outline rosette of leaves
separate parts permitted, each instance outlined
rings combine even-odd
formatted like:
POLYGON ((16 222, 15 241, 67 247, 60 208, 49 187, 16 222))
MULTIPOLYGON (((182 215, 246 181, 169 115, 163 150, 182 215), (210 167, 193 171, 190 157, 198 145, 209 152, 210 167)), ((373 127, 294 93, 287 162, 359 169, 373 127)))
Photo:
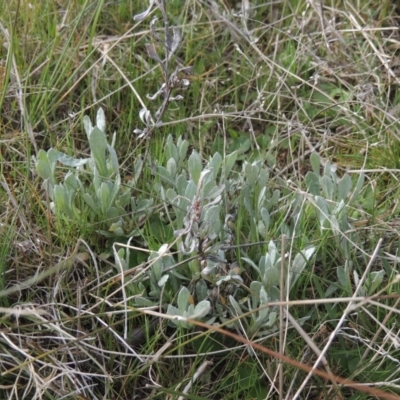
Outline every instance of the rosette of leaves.
MULTIPOLYGON (((129 295, 134 297, 133 301, 136 307, 146 307, 173 302, 176 294, 184 283, 188 281, 185 277, 180 274, 174 266, 176 262, 172 254, 168 249, 168 244, 164 244, 156 251, 151 251, 147 261, 147 267, 136 274, 127 287, 127 291, 129 291, 129 295)), ((122 270, 127 270, 130 262, 131 251, 129 247, 118 250, 115 255, 122 270)))
MULTIPOLYGON (((320 157, 317 153, 313 153, 310 158, 312 171, 308 172, 305 180, 310 196, 309 206, 315 209, 318 215, 319 225, 321 232, 332 231, 334 243, 341 251, 344 261, 343 265, 338 265, 336 269, 338 281, 341 287, 348 295, 352 295, 352 281, 358 284, 360 278, 358 272, 354 268, 352 256, 355 249, 354 243, 359 243, 360 240, 356 231, 352 228, 350 216, 359 214, 363 212, 362 204, 365 200, 362 195, 364 184, 364 174, 361 172, 354 184, 351 178, 346 172, 340 179, 336 172, 336 166, 326 162, 322 168, 320 157)), ((379 287, 383 280, 385 273, 383 269, 369 273, 365 284, 358 290, 361 295, 371 294, 379 287)), ((328 296, 338 289, 338 285, 334 282, 327 290, 326 295, 328 296)))
POLYGON ((352 227, 349 222, 348 213, 349 207, 353 206, 356 201, 359 200, 359 196, 364 184, 364 175, 362 172, 354 186, 350 176, 346 172, 340 179, 337 175, 336 171, 337 167, 329 162, 326 162, 321 175, 321 162, 320 157, 317 153, 313 153, 310 158, 312 170, 307 173, 305 180, 309 193, 315 198, 312 203, 317 210, 319 217, 319 223, 322 230, 330 229, 336 234, 346 231, 352 227))
MULTIPOLYGON (((251 259, 245 258, 241 259, 251 265, 255 272, 254 276, 259 278, 250 284, 250 295, 247 299, 247 309, 244 301, 239 304, 234 298, 230 297, 230 304, 236 315, 240 315, 246 311, 256 310, 246 321, 248 333, 254 335, 262 328, 267 330, 274 327, 277 317, 279 309, 276 307, 267 306, 267 304, 280 300, 280 294, 281 288, 279 287, 282 261, 279 250, 272 240, 268 246, 268 250, 266 254, 261 257, 257 266, 251 259)), ((287 265, 287 271, 285 271, 285 281, 289 286, 289 293, 293 288, 307 264, 315 252, 316 247, 308 247, 296 254, 292 260, 286 258, 284 265, 287 265)), ((258 334, 264 335, 265 331, 258 334)))
POLYGON ((51 147, 47 152, 41 149, 34 160, 37 174, 43 179, 43 186, 49 196, 51 209, 56 215, 61 216, 74 220, 77 224, 100 223, 108 229, 97 231, 106 236, 119 236, 124 235, 133 236, 139 234, 137 226, 132 225, 132 217, 127 217, 127 209, 131 209, 137 219, 147 215, 153 203, 153 199, 138 199, 131 196, 137 177, 134 177, 130 183, 122 186, 118 159, 114 148, 116 136, 115 132, 111 144, 107 142, 105 116, 103 110, 99 108, 96 119, 96 126, 92 125, 89 117, 85 116, 83 121, 90 149, 90 157, 77 159, 69 156, 51 147), (64 176, 55 172, 60 163, 67 172, 64 176))
POLYGON ((179 249, 185 255, 193 254, 208 248, 213 244, 223 244, 230 240, 229 230, 226 225, 226 217, 223 213, 225 203, 224 198, 227 178, 237 158, 237 153, 232 154, 223 159, 219 153, 215 153, 204 165, 200 155, 194 150, 186 161, 186 157, 189 145, 187 141, 179 138, 176 145, 172 142, 172 137, 168 136, 166 147, 167 162, 165 167, 160 165, 156 167, 156 172, 161 178, 161 183, 155 187, 165 204, 165 214, 167 220, 175 230, 175 236, 180 237, 179 249))
POLYGON ((209 314, 211 307, 210 302, 206 300, 201 301, 195 306, 193 297, 190 292, 186 287, 182 287, 178 294, 177 301, 177 308, 169 303, 167 310, 167 314, 171 316, 176 316, 177 318, 172 320, 172 323, 179 327, 189 329, 193 327, 193 325, 185 321, 186 318, 193 319, 201 319, 209 314))
POLYGON ((253 242, 264 240, 268 235, 268 233, 274 222, 271 216, 271 212, 280 200, 281 194, 278 188, 272 191, 270 187, 270 179, 268 169, 265 168, 263 160, 258 160, 251 163, 246 161, 243 163, 242 172, 239 176, 241 181, 240 186, 240 198, 243 205, 242 209, 247 213, 248 228, 253 242))

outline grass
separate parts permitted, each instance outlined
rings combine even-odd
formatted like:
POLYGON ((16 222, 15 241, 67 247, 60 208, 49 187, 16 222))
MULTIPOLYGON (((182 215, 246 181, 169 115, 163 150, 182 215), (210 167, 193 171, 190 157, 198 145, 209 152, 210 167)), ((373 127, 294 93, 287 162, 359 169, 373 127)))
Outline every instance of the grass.
MULTIPOLYGON (((165 99, 148 100, 166 82, 162 70, 145 45, 151 43, 162 59, 164 47, 153 35, 164 36, 163 16, 157 6, 143 22, 131 19, 149 6, 145 1, 24 2, 12 0, 0 7, 0 79, 0 282, 0 398, 80 399, 85 398, 255 399, 314 398, 335 399, 400 398, 399 375, 398 182, 399 169, 398 104, 399 10, 391 1, 351 3, 335 0, 321 7, 305 0, 274 2, 254 1, 249 7, 224 0, 214 5, 201 0, 167 2, 168 24, 179 27, 183 40, 170 62, 170 71, 193 65, 187 90, 174 89, 170 95, 184 95, 183 101, 171 101, 162 116, 163 124, 142 140, 132 131, 145 128, 139 114, 144 105, 154 115, 165 99), (77 193, 72 200, 81 212, 79 219, 49 210, 51 199, 31 157, 51 147, 76 158, 89 158, 91 149, 82 125, 85 114, 93 120, 100 106, 106 114, 108 142, 116 130, 116 150, 123 187, 136 200, 124 209, 124 234, 111 234, 112 215, 96 216, 77 193), (190 197, 189 189, 178 196, 178 175, 187 171, 185 184, 199 171, 193 166, 192 151, 196 151, 203 167, 219 151, 224 169, 232 153, 237 154, 229 178, 217 174, 215 186, 225 184, 220 199, 190 197), (174 319, 169 305, 186 310, 198 305, 203 297, 212 307, 208 315, 194 320, 174 319), (174 163, 171 147, 181 135, 188 143, 187 156, 174 163), (222 217, 217 237, 205 239, 200 221, 217 222, 222 217), (265 277, 261 257, 272 254, 270 240, 276 245, 276 262, 265 277), (280 283, 286 267, 300 271, 298 277, 280 283), (180 245, 186 239, 196 244, 187 255, 180 245), (320 355, 324 365, 305 378, 320 355), (268 313, 261 326, 254 325, 265 309, 268 313), (210 256, 222 258, 227 265, 216 265, 210 256), (343 384, 339 376, 362 385, 343 384), (190 297, 183 299, 182 287, 187 287, 190 297), (152 35, 150 20, 158 16, 152 35), (265 288, 267 298, 263 304, 261 287, 265 288), (158 252, 165 243, 170 253, 158 252), (141 211, 139 201, 150 201, 141 211), (213 214, 213 199, 220 208, 213 214), (297 328, 286 312, 302 326, 297 328), (292 360, 280 363, 282 355, 292 360)), ((86 190, 94 180, 90 168, 78 173, 86 190)), ((57 163, 55 176, 61 183, 71 168, 57 163)), ((196 182, 203 197, 209 192, 196 182)), ((103 181, 116 183, 116 174, 103 181)))

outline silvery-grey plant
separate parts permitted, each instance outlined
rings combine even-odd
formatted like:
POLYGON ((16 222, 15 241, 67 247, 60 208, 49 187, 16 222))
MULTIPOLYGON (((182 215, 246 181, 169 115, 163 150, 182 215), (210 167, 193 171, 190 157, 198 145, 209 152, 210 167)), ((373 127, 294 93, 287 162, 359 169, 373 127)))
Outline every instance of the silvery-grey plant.
POLYGON ((37 174, 43 179, 43 186, 49 197, 51 210, 60 217, 64 216, 78 223, 99 223, 101 228, 96 230, 106 236, 137 236, 141 230, 132 223, 132 217, 126 212, 130 208, 137 221, 150 214, 154 200, 134 197, 132 195, 138 176, 134 176, 130 182, 122 185, 119 163, 114 146, 116 137, 115 132, 111 144, 107 141, 105 115, 101 108, 97 111, 96 126, 92 125, 89 117, 85 116, 83 122, 90 150, 90 158, 73 158, 51 147, 46 153, 42 148, 34 159, 37 174), (56 173, 58 166, 62 166, 60 173, 56 173), (66 170, 65 175, 60 174, 66 170))
POLYGON ((336 174, 337 166, 328 161, 324 164, 322 176, 320 172, 321 166, 320 156, 316 153, 313 153, 310 158, 313 171, 307 173, 305 180, 309 193, 313 196, 315 205, 318 210, 319 218, 321 229, 331 229, 335 234, 346 231, 350 228, 348 213, 350 207, 354 205, 364 185, 364 175, 362 172, 354 186, 350 176, 346 173, 340 178, 336 174))
MULTIPOLYGON (((251 301, 244 308, 241 296, 245 298, 245 290, 239 289, 243 284, 243 279, 234 268, 227 268, 226 250, 232 243, 234 235, 227 223, 233 216, 233 210, 241 203, 250 223, 250 229, 255 229, 259 237, 265 238, 273 220, 269 213, 280 200, 280 192, 269 188, 269 173, 260 160, 252 163, 244 161, 241 174, 233 171, 238 151, 223 157, 217 152, 205 162, 195 150, 185 161, 189 144, 180 138, 174 143, 171 136, 167 138, 165 166, 156 164, 154 170, 161 180, 154 188, 164 202, 166 219, 174 227, 175 235, 179 240, 179 255, 184 256, 198 257, 202 262, 190 261, 192 277, 196 282, 193 293, 194 297, 201 301, 217 296, 223 286, 231 285, 231 291, 227 298, 231 311, 227 315, 226 308, 217 301, 212 305, 212 309, 220 315, 212 317, 208 322, 227 321, 231 318, 262 306, 269 302, 279 300, 280 293, 279 284, 280 256, 274 242, 270 242, 268 253, 259 260, 258 264, 243 256, 241 260, 247 262, 254 267, 252 275, 255 280, 251 284, 251 301)), ((262 327, 273 327, 276 321, 277 311, 264 307, 243 322, 253 335, 262 327)), ((315 247, 309 247, 298 253, 294 258, 289 269, 289 279, 292 287, 314 253, 315 247)), ((167 309, 174 315, 184 316, 189 306, 176 309, 171 304, 167 309)), ((193 306, 189 311, 194 312, 193 306)), ((181 322, 180 326, 187 326, 181 322)))
MULTIPOLYGON (((279 309, 276 307, 265 307, 266 304, 280 300, 281 292, 280 281, 282 261, 279 249, 274 241, 270 241, 267 253, 261 257, 257 266, 251 259, 244 257, 241 259, 252 267, 254 272, 253 277, 259 279, 251 281, 250 288, 251 295, 247 306, 249 310, 262 308, 251 316, 249 326, 249 332, 256 335, 260 328, 272 328, 275 323, 279 309)), ((288 293, 292 290, 307 264, 315 253, 317 247, 309 246, 299 252, 291 259, 289 258, 290 254, 285 255, 285 261, 283 264, 288 271, 284 271, 285 277, 285 282, 288 286, 288 293)), ((236 313, 243 312, 239 304, 232 298, 230 298, 231 305, 234 307, 236 313)))
POLYGON ((166 218, 174 228, 175 236, 179 238, 179 249, 183 255, 192 255, 196 252, 203 256, 211 253, 216 254, 220 248, 231 241, 231 233, 226 223, 230 213, 225 213, 227 204, 224 199, 226 191, 226 184, 230 185, 232 181, 227 180, 237 156, 236 152, 224 158, 217 152, 204 164, 199 154, 194 150, 185 163, 184 162, 188 148, 188 142, 179 138, 176 146, 172 141, 171 135, 167 140, 166 153, 168 158, 165 166, 157 165, 156 172, 160 178, 160 183, 155 188, 160 197, 164 201, 166 218))
MULTIPOLYGON (((320 157, 317 153, 313 153, 310 158, 312 169, 306 176, 305 180, 308 191, 309 205, 317 211, 321 233, 332 232, 332 236, 344 256, 344 265, 337 265, 337 274, 339 285, 350 295, 352 291, 352 280, 357 283, 360 279, 358 273, 354 268, 353 255, 355 248, 354 244, 360 242, 358 233, 353 229, 351 215, 358 214, 363 211, 360 201, 365 179, 364 174, 360 173, 355 183, 346 172, 339 178, 337 174, 337 166, 328 161, 322 166, 320 157)), ((370 273, 366 282, 360 289, 360 294, 364 295, 373 293, 382 282, 385 274, 384 270, 380 269, 370 273)), ((327 295, 331 295, 338 288, 338 284, 331 284, 327 291, 327 295)))

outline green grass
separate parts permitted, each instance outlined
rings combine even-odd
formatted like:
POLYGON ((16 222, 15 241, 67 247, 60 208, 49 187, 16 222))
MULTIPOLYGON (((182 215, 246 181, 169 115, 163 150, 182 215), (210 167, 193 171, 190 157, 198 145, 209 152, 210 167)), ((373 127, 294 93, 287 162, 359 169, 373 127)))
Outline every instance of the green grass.
MULTIPOLYGON (((322 15, 318 5, 304 0, 276 2, 254 1, 247 12, 234 2, 220 1, 215 7, 202 0, 167 1, 168 25, 179 27, 183 40, 170 62, 169 74, 184 66, 194 66, 188 89, 172 91, 185 97, 180 101, 171 101, 162 116, 163 124, 143 141, 132 131, 145 128, 139 114, 144 104, 154 116, 164 99, 148 100, 164 83, 163 71, 145 49, 150 42, 163 60, 164 45, 151 34, 150 21, 157 15, 154 30, 161 39, 164 34, 163 16, 157 8, 142 22, 131 18, 146 9, 148 1, 23 2, 11 0, 0 8, 0 99, 0 302, 0 398, 93 399, 110 398, 267 399, 301 398, 364 399, 382 395, 378 390, 400 397, 398 335, 398 198, 399 192, 398 77, 399 10, 389 1, 355 4, 334 0, 324 6, 322 15), (61 183, 69 170, 79 175, 83 185, 72 200, 81 213, 78 219, 50 210, 51 199, 31 157, 53 148, 78 159, 91 156, 83 124, 85 114, 93 121, 100 106, 106 114, 108 143, 115 131, 122 190, 128 190, 135 202, 124 207, 122 235, 111 234, 113 215, 95 215, 81 196, 93 183, 93 176, 58 164, 54 176, 61 183), (301 252, 315 246, 292 289, 280 298, 291 301, 289 311, 306 333, 284 320, 279 324, 280 308, 269 303, 268 312, 277 311, 277 322, 254 329, 263 295, 255 290, 263 286, 271 301, 280 299, 279 277, 262 278, 260 258, 271 252, 270 241, 288 257, 276 264, 278 273, 302 261, 301 252), (204 166, 219 151, 224 169, 231 153, 238 152, 229 177, 216 176, 216 184, 226 184, 220 199, 203 199, 197 204, 188 191, 179 195, 178 175, 185 172, 184 184, 194 176, 190 158, 194 150, 204 166), (283 345, 285 356, 312 367, 318 356, 307 344, 305 334, 322 350, 326 346, 326 364, 334 375, 366 384, 355 389, 315 375, 306 381, 306 372, 293 363, 284 363, 250 346, 256 342, 277 353, 283 345), (203 292, 212 307, 208 315, 198 319, 210 325, 181 328, 167 307, 187 307, 199 305, 203 292), (181 136, 189 142, 188 155, 173 166, 169 135, 175 144, 181 136), (351 186, 341 208, 337 180, 348 173, 351 186), (217 238, 203 240, 208 228, 220 217, 222 226, 217 238), (191 234, 198 241, 187 255, 180 246, 191 234), (221 206, 218 215, 206 220, 211 200, 221 206), (352 295, 369 296, 354 309, 348 309, 352 295), (143 327, 140 344, 128 341, 136 328, 143 327), (157 259, 157 251, 166 243, 171 253, 157 259), (191 293, 185 304, 179 295, 183 286, 191 293), (215 332, 219 325, 242 339, 215 332), (362 173, 365 177, 354 198, 350 198, 362 173), (226 260, 226 264, 214 266, 210 255, 226 260), (141 211, 137 205, 145 200, 153 200, 141 211), (155 325, 152 314, 162 315, 155 325)), ((115 175, 103 179, 114 184, 115 175)))

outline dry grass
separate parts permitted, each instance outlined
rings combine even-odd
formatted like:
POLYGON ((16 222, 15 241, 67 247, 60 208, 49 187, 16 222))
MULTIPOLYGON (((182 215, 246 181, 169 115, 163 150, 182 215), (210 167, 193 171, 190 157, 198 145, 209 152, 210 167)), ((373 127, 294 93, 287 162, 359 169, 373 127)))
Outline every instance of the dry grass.
MULTIPOLYGON (((0 398, 53 399, 237 398, 252 399, 251 383, 241 385, 240 365, 250 365, 248 374, 265 388, 259 398, 333 399, 400 398, 399 372, 398 241, 398 204, 400 160, 399 131, 399 89, 400 9, 392 2, 355 2, 332 0, 322 5, 317 1, 243 2, 239 4, 194 0, 168 5, 170 20, 182 30, 183 41, 176 60, 179 65, 193 65, 194 71, 184 102, 172 104, 165 114, 164 125, 154 133, 150 143, 137 140, 132 131, 141 126, 139 111, 143 104, 155 111, 162 102, 150 102, 146 96, 158 90, 163 74, 143 47, 150 39, 149 20, 135 23, 131 17, 147 7, 147 2, 37 2, 12 1, 0 8, 2 46, 0 50, 0 205, 0 300, 0 398), (348 172, 355 180, 362 171, 368 180, 360 195, 363 208, 353 213, 353 232, 340 232, 343 242, 357 232, 357 260, 354 265, 361 282, 368 280, 368 272, 384 268, 386 279, 374 298, 363 299, 352 274, 351 294, 341 291, 325 296, 330 283, 337 282, 335 263, 344 262, 341 254, 332 249, 332 236, 310 238, 327 250, 300 281, 297 301, 285 304, 303 328, 284 322, 280 332, 285 341, 285 355, 315 370, 321 358, 332 381, 304 375, 295 363, 284 364, 279 375, 278 360, 248 349, 251 341, 243 327, 237 330, 245 341, 214 335, 217 349, 202 350, 198 343, 211 332, 198 328, 194 333, 170 327, 161 308, 133 308, 130 286, 149 264, 141 264, 149 248, 157 243, 150 229, 138 244, 136 264, 123 274, 115 261, 112 244, 87 235, 96 227, 88 226, 86 230, 68 220, 58 219, 49 211, 48 202, 30 159, 39 149, 53 147, 82 158, 88 151, 82 132, 82 116, 95 112, 100 105, 106 110, 110 133, 117 129, 119 155, 127 180, 132 173, 132 161, 147 150, 155 159, 162 159, 166 135, 184 135, 204 157, 218 150, 223 154, 240 149, 239 163, 262 158, 272 174, 271 185, 286 191, 287 199, 304 195, 303 213, 295 230, 296 237, 307 236, 316 218, 307 211, 302 179, 310 168, 310 154, 317 151, 323 162, 336 162, 339 173, 348 172), (130 341, 133 329, 144 326, 140 334, 147 339, 143 346, 130 341), (333 375, 362 383, 355 390, 343 385, 333 375), (155 326, 145 314, 153 315, 164 315, 155 326)), ((260 342, 273 350, 279 351, 278 330, 260 342)), ((148 191, 149 168, 138 191, 148 191)), ((238 220, 235 225, 239 233, 248 222, 238 220)), ((281 232, 270 234, 278 241, 281 232)))

